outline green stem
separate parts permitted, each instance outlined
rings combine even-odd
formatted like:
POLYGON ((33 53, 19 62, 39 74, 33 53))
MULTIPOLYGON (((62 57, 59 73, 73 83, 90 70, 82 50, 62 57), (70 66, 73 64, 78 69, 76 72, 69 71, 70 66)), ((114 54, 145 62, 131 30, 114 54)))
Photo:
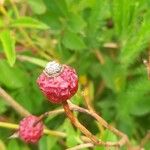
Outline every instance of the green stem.
MULTIPOLYGON (((66 137, 66 134, 62 132, 50 130, 48 129, 44 129, 44 134, 51 135, 59 137, 66 137)), ((10 129, 18 130, 19 129, 19 125, 17 124, 2 122, 0 122, 0 127, 10 129)))
POLYGON ((17 58, 21 61, 26 61, 39 66, 44 67, 45 67, 45 66, 47 63, 47 61, 37 58, 24 55, 17 55, 17 58))
POLYGON ((16 16, 16 18, 19 18, 19 12, 14 2, 15 1, 10 0, 10 2, 14 11, 14 12, 16 16))
POLYGON ((0 122, 0 127, 12 129, 18 130, 17 129, 20 127, 16 124, 8 123, 4 122, 0 122))

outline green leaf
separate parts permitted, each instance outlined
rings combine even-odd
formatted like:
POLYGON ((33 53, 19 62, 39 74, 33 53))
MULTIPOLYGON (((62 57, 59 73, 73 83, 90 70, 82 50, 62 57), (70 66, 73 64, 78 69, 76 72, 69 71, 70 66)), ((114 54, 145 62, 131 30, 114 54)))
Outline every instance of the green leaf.
MULTIPOLYGON (((109 141, 116 142, 117 140, 117 136, 110 131, 109 130, 105 130, 102 135, 102 141, 109 141)), ((105 150, 106 147, 105 147, 97 146, 99 147, 95 147, 94 150, 105 150)), ((115 148, 111 148, 111 150, 115 150, 115 148)))
POLYGON ((45 67, 48 62, 44 60, 37 58, 32 57, 23 55, 17 55, 19 59, 30 62, 30 63, 43 67, 45 67))
POLYGON ((0 114, 4 113, 7 109, 7 106, 4 100, 0 97, 0 114))
POLYGON ((105 141, 109 141, 116 142, 117 140, 117 136, 115 134, 108 130, 105 130, 102 136, 102 139, 105 141))
POLYGON ((22 70, 17 67, 13 67, 13 68, 9 66, 7 62, 4 60, 0 60, 0 69, 1 67, 0 72, 1 70, 0 75, 0 84, 7 87, 7 88, 14 89, 22 87, 27 83, 27 76, 22 70))
POLYGON ((28 0, 28 2, 32 10, 35 14, 42 14, 46 11, 46 7, 43 1, 44 0, 35 0, 37 1, 33 0, 28 0))
POLYGON ((131 110, 131 114, 138 116, 140 116, 148 114, 150 111, 150 106, 149 108, 150 104, 149 98, 144 97, 146 98, 144 99, 142 99, 138 101, 138 102, 134 104, 131 110))
POLYGON ((43 96, 39 90, 39 89, 35 83, 35 82, 37 78, 37 74, 40 73, 35 70, 34 73, 29 74, 31 75, 30 80, 26 81, 28 83, 27 85, 23 87, 13 91, 12 94, 14 98, 15 96, 15 98, 19 104, 20 104, 32 113, 35 114, 39 113, 44 108, 40 107, 42 104, 43 100, 43 96), (35 107, 39 109, 34 109, 35 107))
MULTIPOLYGON (((127 91, 122 91, 122 94, 121 92, 119 96, 118 94, 118 109, 122 108, 119 112, 120 114, 127 115, 131 113, 136 113, 138 108, 139 111, 141 111, 141 115, 143 110, 143 113, 145 109, 145 114, 148 110, 146 109, 148 109, 145 105, 147 104, 148 106, 149 102, 148 100, 143 97, 149 92, 150 86, 150 82, 147 81, 147 78, 139 78, 138 80, 130 81, 130 86, 129 84, 126 90, 127 91), (137 106, 138 105, 140 106, 137 106)), ((140 112, 139 113, 140 115, 140 112)))
POLYGON ((123 64, 125 67, 129 67, 133 62, 135 62, 136 59, 142 51, 144 51, 148 44, 148 43, 150 36, 150 32, 149 30, 150 26, 150 22, 148 23, 143 24, 143 25, 139 31, 137 32, 132 36, 123 43, 125 43, 120 54, 120 59, 123 64))
POLYGON ((11 26, 14 27, 21 27, 30 28, 37 29, 41 29, 46 30, 44 29, 49 29, 49 27, 45 24, 42 22, 36 19, 30 17, 24 16, 26 17, 23 17, 16 19, 11 22, 11 26))
POLYGON ((91 11, 88 12, 90 13, 86 13, 86 17, 85 17, 87 20, 88 27, 86 31, 87 31, 87 42, 88 40, 87 44, 91 47, 93 48, 98 47, 99 43, 98 39, 101 34, 101 30, 103 27, 102 28, 103 23, 103 19, 107 13, 107 7, 108 3, 105 1, 98 2, 100 1, 98 0, 94 0, 92 6, 91 11))
POLYGON ((145 150, 148 150, 150 147, 150 142, 148 141, 145 145, 145 147, 144 145, 145 150))
POLYGON ((67 31, 69 32, 65 32, 62 42, 65 47, 76 51, 78 50, 82 50, 86 48, 86 46, 83 40, 84 39, 79 36, 79 35, 72 32, 67 31))
MULTIPOLYGON (((95 3, 95 0, 86 0, 76 1, 72 1, 72 2, 71 4, 70 0, 68 0, 68 4, 70 8, 72 5, 74 12, 81 11, 86 10, 84 9, 92 8, 95 3), (70 2, 70 6, 69 4, 70 2)), ((102 1, 101 2, 102 4, 102 1)))
POLYGON ((47 0, 43 0, 45 4, 46 7, 47 5, 47 9, 53 13, 51 14, 57 14, 55 15, 66 17, 68 14, 68 10, 67 5, 65 0, 58 0, 60 1, 56 0, 49 0, 51 1, 47 0))
POLYGON ((46 24, 50 26, 50 28, 54 31, 55 30, 54 34, 57 34, 56 30, 57 31, 59 31, 62 27, 63 29, 63 26, 61 22, 59 17, 55 14, 50 12, 50 10, 47 10, 43 15, 42 13, 39 17, 38 15, 39 20, 40 20, 46 24))
POLYGON ((68 27, 70 31, 75 32, 81 32, 82 30, 86 25, 86 23, 81 16, 82 15, 76 14, 70 14, 70 16, 68 22, 68 27))
POLYGON ((11 139, 8 144, 8 149, 6 150, 12 150, 12 148, 13 146, 13 149, 18 150, 20 150, 21 147, 19 147, 19 144, 18 144, 16 139, 11 139))
MULTIPOLYGON (((126 24, 124 27, 124 31, 126 35, 122 40, 121 47, 121 51, 120 56, 119 58, 122 63, 124 67, 128 67, 136 61, 138 57, 148 46, 149 41, 150 37, 150 29, 149 31, 150 25, 150 12, 146 13, 141 15, 143 16, 137 16, 138 19, 137 20, 140 18, 142 18, 140 24, 135 21, 134 19, 134 26, 131 26, 130 30, 129 30, 125 27, 129 27, 131 25, 126 24)), ((124 21, 125 21, 124 17, 122 17, 124 21)), ((132 8, 130 8, 131 10, 129 11, 132 11, 132 8)), ((131 6, 133 2, 134 3, 132 0, 131 6)), ((130 17, 132 18, 131 15, 130 17)), ((126 12, 128 12, 127 10, 126 12)), ((122 32, 122 29, 121 30, 122 32)))
POLYGON ((122 67, 118 65, 117 66, 115 62, 114 64, 114 61, 109 58, 105 58, 106 63, 105 64, 100 66, 100 70, 99 70, 103 79, 105 82, 106 86, 107 86, 113 90, 113 91, 118 92, 122 90, 124 88, 125 84, 125 79, 126 73, 123 67, 122 67))
POLYGON ((44 136, 39 142, 39 150, 45 150, 58 149, 59 150, 59 146, 60 145, 56 144, 58 140, 58 138, 53 136, 44 136), (57 149, 56 147, 57 145, 57 149))
MULTIPOLYGON (((127 36, 128 38, 128 34, 132 31, 134 27, 133 25, 135 25, 135 20, 138 15, 138 10, 139 10, 138 6, 140 6, 140 1, 135 2, 134 0, 123 0, 117 1, 119 0, 115 0, 111 3, 113 4, 112 9, 112 16, 115 23, 115 29, 118 36, 122 38, 123 37, 127 36)), ((124 40, 123 38, 122 40, 124 40)))
POLYGON ((65 120, 64 127, 66 131, 67 135, 67 142, 66 143, 68 147, 72 147, 76 145, 77 145, 78 141, 77 141, 79 137, 78 138, 79 135, 78 134, 74 129, 72 125, 69 120, 65 120))
POLYGON ((13 66, 15 62, 16 58, 15 47, 15 40, 12 36, 9 30, 5 30, 3 31, 2 31, 0 35, 0 39, 2 43, 3 48, 8 61, 11 66, 13 66))

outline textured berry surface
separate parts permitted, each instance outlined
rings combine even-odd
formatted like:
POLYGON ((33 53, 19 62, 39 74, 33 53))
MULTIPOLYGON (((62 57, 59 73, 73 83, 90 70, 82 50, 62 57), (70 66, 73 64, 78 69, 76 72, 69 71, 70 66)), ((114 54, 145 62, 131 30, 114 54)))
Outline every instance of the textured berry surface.
POLYGON ((77 91, 78 87, 78 77, 76 73, 75 69, 72 68, 66 65, 63 65, 63 69, 58 76, 54 76, 54 77, 49 76, 44 73, 43 73, 38 77, 37 82, 38 85, 41 90, 48 99, 50 101, 53 103, 62 103, 62 102, 67 100, 71 98, 77 91))
POLYGON ((35 116, 29 116, 20 121, 19 130, 19 136, 24 142, 29 143, 34 143, 38 142, 41 137, 43 134, 43 123, 41 121, 36 124, 35 124, 38 120, 39 118, 35 116))

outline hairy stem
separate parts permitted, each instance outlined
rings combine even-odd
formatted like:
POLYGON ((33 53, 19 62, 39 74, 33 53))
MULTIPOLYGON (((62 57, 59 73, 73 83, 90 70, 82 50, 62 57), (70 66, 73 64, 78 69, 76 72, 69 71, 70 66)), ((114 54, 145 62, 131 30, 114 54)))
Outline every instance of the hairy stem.
POLYGON ((108 129, 121 138, 121 140, 116 143, 116 147, 117 145, 119 146, 123 146, 121 145, 127 144, 129 147, 129 141, 127 135, 126 135, 112 126, 110 125, 101 117, 94 111, 92 110, 88 110, 73 104, 70 102, 69 101, 70 106, 74 108, 74 109, 79 111, 82 112, 86 113, 93 117, 94 118, 101 124, 106 128, 108 129))
POLYGON ((83 126, 73 114, 70 109, 67 101, 66 101, 62 103, 64 110, 67 116, 70 120, 74 126, 75 126, 85 135, 90 139, 91 139, 91 140, 94 144, 98 144, 99 142, 99 141, 96 136, 95 136, 83 126))
MULTIPOLYGON (((49 111, 48 114, 49 115, 54 115, 62 113, 65 111, 68 117, 71 121, 76 127, 80 129, 80 131, 88 137, 83 130, 84 129, 79 128, 78 125, 75 125, 76 124, 80 123, 82 127, 83 125, 77 120, 78 119, 74 117, 72 112, 71 111, 71 110, 76 111, 83 113, 85 113, 93 117, 94 118, 101 124, 106 128, 111 131, 115 134, 121 138, 118 142, 104 142, 100 141, 97 143, 95 143, 93 144, 100 145, 111 147, 111 146, 116 147, 120 147, 126 144, 129 148, 130 146, 130 145, 127 135, 126 135, 120 131, 110 125, 101 117, 94 111, 83 108, 71 103, 69 100, 67 103, 66 101, 67 105, 63 103, 64 110, 62 109, 58 109, 53 111, 49 111)), ((87 130, 85 127, 84 128, 87 130)), ((91 136, 91 133, 90 134, 91 136)))

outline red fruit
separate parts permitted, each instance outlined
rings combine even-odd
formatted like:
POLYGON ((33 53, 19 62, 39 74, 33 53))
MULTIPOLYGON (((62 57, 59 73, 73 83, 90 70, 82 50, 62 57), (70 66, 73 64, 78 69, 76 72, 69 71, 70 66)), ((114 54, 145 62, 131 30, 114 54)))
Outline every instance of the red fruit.
POLYGON ((38 77, 37 82, 37 83, 39 87, 43 93, 48 99, 50 102, 55 103, 62 103, 62 102, 67 100, 71 98, 77 91, 78 87, 78 77, 76 73, 75 69, 72 68, 66 65, 61 65, 53 61, 51 62, 49 62, 46 67, 42 74, 38 77))
POLYGON ((43 134, 43 125, 42 121, 39 121, 39 118, 35 116, 29 116, 20 121, 19 130, 19 136, 24 142, 29 143, 34 143, 38 142, 41 137, 43 134))

